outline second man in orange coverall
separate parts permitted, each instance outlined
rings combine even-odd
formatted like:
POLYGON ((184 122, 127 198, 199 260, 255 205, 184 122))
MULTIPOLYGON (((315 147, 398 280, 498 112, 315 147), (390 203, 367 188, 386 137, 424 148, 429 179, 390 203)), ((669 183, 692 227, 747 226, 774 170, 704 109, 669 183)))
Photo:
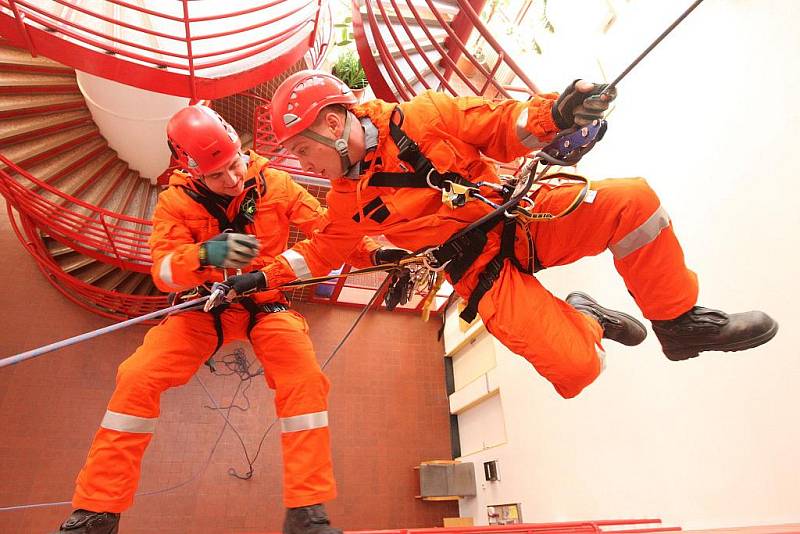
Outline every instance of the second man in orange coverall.
MULTIPOLYGON (((527 102, 512 100, 490 101, 477 97, 455 98, 430 90, 401 105, 375 100, 359 105, 349 89, 335 77, 320 71, 301 71, 287 78, 274 93, 270 115, 277 141, 298 158, 303 168, 331 180, 327 201, 331 224, 308 240, 299 243, 262 268, 272 288, 293 279, 322 275, 339 265, 361 236, 383 235, 396 246, 415 251, 447 242, 448 238, 493 209, 476 199, 459 206, 443 204, 442 191, 450 182, 499 184, 495 161, 507 162, 542 148, 558 134, 602 118, 613 95, 598 95, 603 87, 576 80, 561 94, 536 95, 527 102)), ((696 275, 688 269, 667 212, 644 178, 595 181, 590 192, 571 214, 558 220, 518 225, 505 240, 499 224, 460 250, 446 270, 456 292, 476 308, 489 332, 535 367, 564 398, 574 397, 597 377, 603 365, 602 337, 635 346, 646 337, 646 329, 631 316, 602 307, 588 295, 573 292, 564 302, 547 291, 534 276, 535 270, 567 264, 610 249, 616 268, 645 317, 649 319, 667 357, 675 361, 691 358, 703 351, 735 351, 755 347, 770 340, 777 331, 777 323, 761 311, 732 314, 697 306, 698 284, 696 275)), ((541 186, 534 194, 534 212, 559 213, 573 202, 582 185, 541 186)), ((397 261, 397 251, 385 250, 373 254, 376 263, 397 261)), ((496 203, 503 202, 494 187, 482 186, 479 193, 496 203)))

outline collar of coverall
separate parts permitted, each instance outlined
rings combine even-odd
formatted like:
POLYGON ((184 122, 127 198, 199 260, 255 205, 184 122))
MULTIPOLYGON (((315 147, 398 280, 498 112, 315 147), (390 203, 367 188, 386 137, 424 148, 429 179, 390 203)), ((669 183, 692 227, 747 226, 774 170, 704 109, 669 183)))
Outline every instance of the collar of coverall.
MULTIPOLYGON (((364 133, 365 151, 365 155, 375 149, 378 145, 379 131, 369 117, 363 117, 359 119, 364 133)), ((362 159, 354 164, 345 176, 345 178, 352 180, 358 180, 360 176, 364 161, 362 159)))

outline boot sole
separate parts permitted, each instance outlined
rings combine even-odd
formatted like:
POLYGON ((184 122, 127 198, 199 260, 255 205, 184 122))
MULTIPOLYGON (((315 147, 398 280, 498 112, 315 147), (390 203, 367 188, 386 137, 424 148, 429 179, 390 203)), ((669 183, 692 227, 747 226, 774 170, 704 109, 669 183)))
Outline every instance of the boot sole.
POLYGON ((716 351, 725 352, 733 352, 745 350, 762 345, 774 338, 778 331, 779 325, 775 321, 771 329, 756 337, 717 347, 706 349, 696 348, 698 349, 690 349, 679 351, 670 351, 664 350, 665 355, 672 361, 680 361, 696 357, 702 352, 712 352, 716 351))
POLYGON ((606 308, 601 305, 593 298, 582 292, 574 291, 567 296, 565 300, 569 299, 573 295, 583 298, 593 303, 607 315, 614 315, 621 316, 635 324, 643 334, 642 336, 642 340, 637 343, 631 344, 627 344, 615 339, 607 338, 617 342, 626 346, 637 346, 647 337, 647 329, 639 320, 632 316, 623 312, 606 308))

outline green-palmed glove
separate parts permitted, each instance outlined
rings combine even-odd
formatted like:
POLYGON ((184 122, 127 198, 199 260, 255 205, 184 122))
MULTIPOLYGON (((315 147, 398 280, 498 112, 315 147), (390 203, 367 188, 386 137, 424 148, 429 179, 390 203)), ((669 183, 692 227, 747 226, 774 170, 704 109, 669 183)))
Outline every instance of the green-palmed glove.
POLYGON ((255 236, 237 233, 222 233, 200 245, 199 256, 201 266, 209 266, 238 269, 247 266, 258 255, 260 248, 259 240, 255 236))

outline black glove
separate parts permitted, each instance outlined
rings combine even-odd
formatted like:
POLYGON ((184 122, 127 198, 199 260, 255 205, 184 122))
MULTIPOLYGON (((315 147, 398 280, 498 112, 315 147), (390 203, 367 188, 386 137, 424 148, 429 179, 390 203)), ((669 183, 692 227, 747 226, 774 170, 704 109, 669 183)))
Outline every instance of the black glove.
POLYGON ((237 233, 222 233, 201 244, 199 252, 200 265, 205 266, 213 266, 223 268, 241 268, 247 266, 257 256, 260 249, 260 242, 255 236, 237 233))
POLYGON ((563 130, 576 126, 580 127, 585 126, 596 119, 603 119, 604 115, 617 93, 615 88, 602 96, 599 95, 607 86, 607 84, 593 84, 593 88, 588 88, 589 83, 582 80, 575 80, 561 94, 552 108, 551 112, 556 125, 563 130), (588 86, 578 89, 578 82, 583 82, 588 86))
POLYGON ((267 279, 265 274, 261 271, 254 271, 248 273, 232 276, 222 282, 215 283, 212 287, 212 292, 216 289, 221 289, 225 296, 226 300, 230 301, 235 297, 258 291, 267 289, 267 279))
POLYGON ((374 265, 391 264, 395 264, 406 257, 409 256, 410 252, 404 249, 392 248, 379 248, 373 254, 374 265))
POLYGON ((384 300, 387 310, 392 311, 399 305, 405 305, 409 300, 412 287, 411 284, 410 271, 403 269, 399 272, 392 273, 388 289, 385 295, 384 300))

